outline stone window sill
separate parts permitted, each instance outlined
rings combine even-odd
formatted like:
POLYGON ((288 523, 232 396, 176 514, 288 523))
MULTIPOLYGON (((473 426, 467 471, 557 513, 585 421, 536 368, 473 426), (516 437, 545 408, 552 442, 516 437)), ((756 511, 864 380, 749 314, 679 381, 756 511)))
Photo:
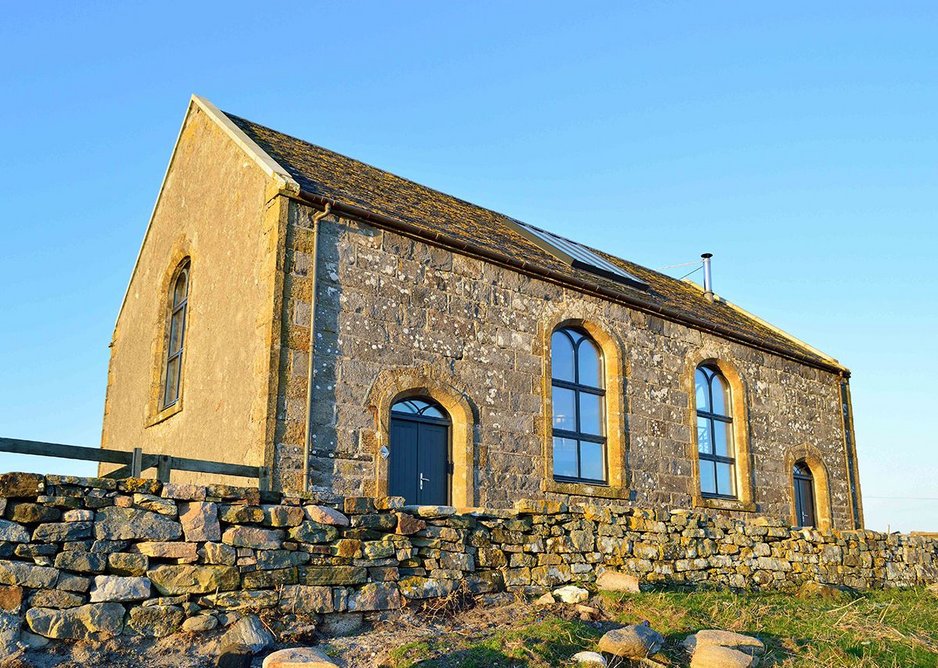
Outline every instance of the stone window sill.
POLYGON ((699 495, 694 497, 693 504, 694 507, 743 512, 756 512, 756 504, 752 502, 747 502, 737 499, 705 497, 699 495))
POLYGON ((629 496, 629 489, 604 485, 572 482, 562 482, 550 479, 542 481, 541 487, 542 491, 579 496, 606 498, 627 499, 629 496))
POLYGON ((179 413, 183 407, 181 396, 180 399, 174 404, 153 415, 146 425, 146 427, 150 427, 162 422, 179 413))

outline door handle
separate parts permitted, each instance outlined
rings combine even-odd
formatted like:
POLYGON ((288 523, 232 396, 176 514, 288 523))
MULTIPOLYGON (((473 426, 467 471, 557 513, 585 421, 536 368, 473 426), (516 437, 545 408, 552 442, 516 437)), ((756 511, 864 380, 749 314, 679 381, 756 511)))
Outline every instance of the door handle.
POLYGON ((421 471, 418 478, 419 484, 419 490, 423 490, 424 481, 429 483, 430 479, 425 477, 424 476, 421 471))

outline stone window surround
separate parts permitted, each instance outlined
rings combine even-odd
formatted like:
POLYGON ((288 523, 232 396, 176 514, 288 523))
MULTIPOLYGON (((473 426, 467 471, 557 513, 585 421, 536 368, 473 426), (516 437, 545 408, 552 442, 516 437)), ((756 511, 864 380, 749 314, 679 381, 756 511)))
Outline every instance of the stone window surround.
POLYGON ((419 368, 402 368, 386 369, 380 372, 370 390, 367 404, 375 419, 375 429, 370 449, 373 453, 375 464, 375 496, 388 496, 389 472, 389 457, 382 456, 381 450, 385 447, 390 448, 390 430, 391 408, 396 402, 409 397, 429 397, 445 409, 451 421, 450 432, 450 461, 452 468, 450 479, 450 505, 458 507, 471 507, 475 505, 475 465, 474 426, 476 422, 476 414, 469 402, 464 391, 454 385, 452 376, 439 371, 434 367, 427 366, 419 368))
MULTIPOLYGON (((169 344, 170 317, 172 310, 172 295, 170 291, 182 267, 187 266, 189 274, 187 301, 192 299, 193 254, 189 242, 183 239, 176 242, 160 287, 160 324, 158 335, 154 337, 152 350, 155 362, 152 366, 151 384, 148 399, 146 427, 150 427, 163 421, 182 411, 184 402, 184 370, 188 347, 184 345, 180 364, 183 370, 181 375, 177 401, 172 405, 161 409, 163 390, 165 383, 167 367, 166 362, 166 355, 169 344)), ((187 307, 185 331, 189 331, 191 326, 192 309, 187 307)))
POLYGON ((588 317, 562 317, 542 322, 539 340, 543 367, 542 378, 542 416, 543 469, 541 487, 542 491, 580 496, 629 499, 629 491, 626 466, 627 441, 625 417, 625 385, 627 376, 622 342, 613 334, 588 317), (578 328, 586 332, 599 347, 603 356, 605 380, 606 442, 606 455, 608 476, 607 485, 576 482, 563 482, 553 479, 553 428, 551 339, 554 332, 565 327, 578 328))
POLYGON ((751 453, 749 443, 748 404, 745 385, 735 365, 728 361, 700 351, 695 357, 690 358, 685 373, 683 385, 688 397, 689 424, 691 425, 691 441, 688 455, 691 462, 693 488, 691 492, 693 506, 723 510, 755 512, 756 508, 752 475, 751 453), (733 421, 733 433, 737 497, 733 499, 704 496, 700 490, 700 475, 696 426, 697 414, 695 384, 695 373, 700 366, 709 366, 718 370, 728 383, 731 397, 733 421))
POLYGON ((786 493, 790 501, 790 520, 793 527, 799 525, 795 507, 793 466, 797 462, 804 462, 810 470, 813 478, 816 521, 818 531, 829 531, 832 526, 832 519, 831 496, 829 482, 829 474, 820 452, 815 448, 806 444, 789 449, 784 458, 787 475, 788 484, 786 493))

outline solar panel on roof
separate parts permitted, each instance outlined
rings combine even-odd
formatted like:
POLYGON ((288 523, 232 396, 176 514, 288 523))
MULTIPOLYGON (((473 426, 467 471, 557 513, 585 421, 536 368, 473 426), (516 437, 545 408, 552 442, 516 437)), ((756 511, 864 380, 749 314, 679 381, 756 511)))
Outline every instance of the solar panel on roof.
POLYGON ((580 244, 539 228, 517 221, 518 231, 543 249, 574 267, 595 273, 614 280, 639 286, 646 287, 647 283, 603 258, 591 250, 580 244))

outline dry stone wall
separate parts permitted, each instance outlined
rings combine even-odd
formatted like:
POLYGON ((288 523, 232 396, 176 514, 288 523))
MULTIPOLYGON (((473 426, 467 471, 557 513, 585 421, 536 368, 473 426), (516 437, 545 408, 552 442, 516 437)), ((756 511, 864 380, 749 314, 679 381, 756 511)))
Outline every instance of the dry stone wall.
POLYGON ((789 591, 810 580, 863 588, 903 587, 938 582, 938 539, 861 531, 824 533, 793 529, 771 519, 743 521, 682 510, 658 511, 616 506, 567 506, 559 502, 519 501, 512 510, 403 505, 401 498, 344 498, 340 504, 324 505, 312 499, 222 485, 179 485, 139 479, 114 480, 11 473, 0 476, 0 651, 24 638, 74 639, 139 634, 162 637, 180 630, 206 631, 234 621, 247 610, 269 610, 284 630, 334 615, 357 615, 388 610, 465 588, 478 594, 506 590, 529 595, 570 582, 588 586, 608 571, 635 575, 644 586, 700 586, 789 591))

